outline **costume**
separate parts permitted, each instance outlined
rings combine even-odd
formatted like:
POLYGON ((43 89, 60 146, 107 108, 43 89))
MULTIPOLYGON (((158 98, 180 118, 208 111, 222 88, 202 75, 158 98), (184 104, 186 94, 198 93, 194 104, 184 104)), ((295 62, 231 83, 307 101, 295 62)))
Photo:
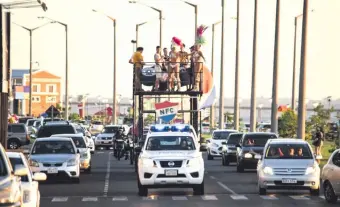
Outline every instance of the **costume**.
POLYGON ((169 81, 170 85, 170 90, 174 90, 174 85, 177 85, 177 91, 179 91, 181 87, 181 82, 179 74, 179 69, 180 63, 177 61, 178 54, 177 53, 183 45, 182 41, 178 38, 177 37, 173 37, 171 43, 171 47, 172 51, 170 53, 170 59, 169 66, 170 77, 169 81), (177 60, 175 61, 176 62, 171 62, 175 59, 177 60), (172 49, 175 48, 175 50, 172 49))
POLYGON ((195 51, 193 55, 194 67, 195 85, 193 90, 198 91, 200 87, 201 79, 201 74, 203 70, 204 57, 202 52, 199 48, 203 45, 206 44, 206 40, 203 34, 206 30, 208 27, 204 25, 202 25, 198 27, 196 33, 196 46, 197 50, 195 51))

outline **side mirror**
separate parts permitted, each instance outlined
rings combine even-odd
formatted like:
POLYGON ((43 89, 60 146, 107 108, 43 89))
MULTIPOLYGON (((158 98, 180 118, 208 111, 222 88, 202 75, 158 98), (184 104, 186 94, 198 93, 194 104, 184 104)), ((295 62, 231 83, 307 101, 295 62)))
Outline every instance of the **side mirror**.
POLYGON ((136 153, 140 153, 142 150, 142 148, 140 147, 136 147, 135 150, 136 153))
POLYGON ((23 165, 15 165, 14 174, 16 176, 24 176, 28 175, 29 171, 28 168, 27 168, 23 165))
POLYGON ((78 155, 80 152, 78 148, 77 151, 78 155))
POLYGON ((254 156, 254 158, 259 160, 263 157, 261 155, 257 154, 254 156))
POLYGON ((37 172, 33 175, 33 180, 38 181, 44 181, 48 178, 47 177, 45 173, 37 172))

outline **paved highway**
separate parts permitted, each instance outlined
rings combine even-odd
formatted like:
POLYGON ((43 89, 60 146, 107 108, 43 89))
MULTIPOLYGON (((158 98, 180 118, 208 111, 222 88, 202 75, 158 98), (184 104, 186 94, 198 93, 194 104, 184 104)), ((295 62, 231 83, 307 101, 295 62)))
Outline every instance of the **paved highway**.
POLYGON ((93 165, 91 174, 82 174, 80 184, 57 183, 44 183, 40 184, 41 199, 41 206, 61 206, 65 207, 80 206, 86 207, 95 206, 99 206, 103 207, 107 206, 118 205, 121 207, 129 206, 148 207, 156 207, 160 206, 165 207, 175 205, 197 207, 203 207, 232 206, 244 206, 261 207, 272 206, 270 207, 281 206, 312 205, 318 207, 328 206, 322 197, 316 196, 312 197, 305 192, 279 192, 266 196, 259 196, 257 189, 256 172, 237 173, 235 166, 221 167, 221 160, 217 159, 210 161, 205 160, 206 169, 205 184, 205 196, 192 196, 192 189, 167 189, 149 190, 149 197, 139 197, 137 194, 137 188, 136 175, 132 165, 129 165, 128 161, 117 161, 112 155, 110 151, 97 151, 92 158, 93 165))

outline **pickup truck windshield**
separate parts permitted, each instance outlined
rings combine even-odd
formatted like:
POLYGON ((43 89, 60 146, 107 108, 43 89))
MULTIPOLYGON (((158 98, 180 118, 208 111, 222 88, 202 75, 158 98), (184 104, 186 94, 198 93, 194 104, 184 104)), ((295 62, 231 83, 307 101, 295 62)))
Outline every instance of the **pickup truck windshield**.
POLYGON ((192 137, 186 136, 154 136, 156 137, 151 137, 149 138, 146 146, 146 150, 154 151, 171 150, 195 150, 195 146, 192 137))

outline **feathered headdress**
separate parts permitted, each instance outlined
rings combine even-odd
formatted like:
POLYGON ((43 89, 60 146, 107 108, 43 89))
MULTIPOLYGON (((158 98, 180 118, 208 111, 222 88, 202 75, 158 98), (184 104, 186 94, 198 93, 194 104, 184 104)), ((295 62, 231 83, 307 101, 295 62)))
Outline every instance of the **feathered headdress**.
POLYGON ((196 33, 196 44, 201 45, 205 44, 206 43, 206 39, 203 37, 203 33, 205 32, 208 27, 209 26, 202 25, 198 27, 196 33))
POLYGON ((173 37, 171 43, 171 48, 175 47, 177 51, 180 47, 182 47, 183 43, 182 42, 179 38, 175 37, 173 37))

